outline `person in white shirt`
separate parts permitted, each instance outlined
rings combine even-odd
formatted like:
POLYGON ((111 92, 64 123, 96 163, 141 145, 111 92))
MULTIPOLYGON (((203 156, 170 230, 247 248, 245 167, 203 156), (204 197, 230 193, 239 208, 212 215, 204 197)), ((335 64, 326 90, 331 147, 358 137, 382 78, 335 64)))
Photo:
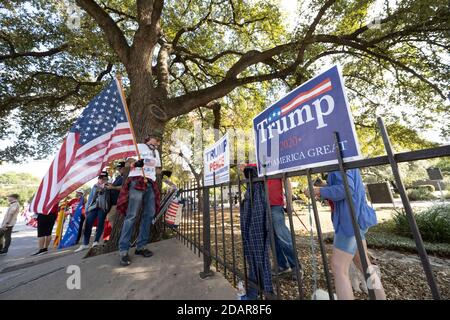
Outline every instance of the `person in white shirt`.
POLYGON ((10 205, 6 214, 3 220, 0 230, 0 254, 5 255, 8 251, 11 241, 11 236, 13 228, 16 223, 18 214, 20 210, 20 206, 18 201, 19 197, 17 194, 12 194, 6 197, 9 201, 10 205), (2 245, 3 241, 5 243, 2 245))
POLYGON ((137 161, 131 161, 131 167, 127 182, 128 184, 128 205, 125 218, 123 225, 119 242, 120 262, 124 267, 132 263, 128 255, 128 251, 130 247, 130 241, 136 217, 141 206, 143 211, 136 246, 135 254, 141 255, 145 257, 150 257, 154 254, 145 247, 150 239, 151 223, 156 211, 155 197, 156 179, 156 174, 161 173, 161 162, 159 153, 157 149, 160 144, 161 139, 161 135, 157 134, 151 134, 145 139, 145 143, 138 144, 138 148, 141 160, 137 161), (146 175, 144 180, 143 173, 146 175))

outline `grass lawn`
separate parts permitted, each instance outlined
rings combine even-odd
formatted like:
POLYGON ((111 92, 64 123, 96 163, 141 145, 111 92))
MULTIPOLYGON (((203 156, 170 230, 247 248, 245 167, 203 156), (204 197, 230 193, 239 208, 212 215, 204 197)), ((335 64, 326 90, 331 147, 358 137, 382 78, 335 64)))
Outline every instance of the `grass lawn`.
MULTIPOLYGON (((378 224, 374 227, 370 228, 366 236, 367 241, 369 248, 373 248, 391 250, 403 252, 417 253, 417 251, 414 239, 397 235, 395 233, 395 226, 394 221, 390 220, 378 224)), ((450 258, 450 243, 436 243, 424 242, 425 247, 427 254, 445 258, 450 258)), ((327 233, 324 238, 328 242, 332 242, 333 238, 333 233, 327 233)))

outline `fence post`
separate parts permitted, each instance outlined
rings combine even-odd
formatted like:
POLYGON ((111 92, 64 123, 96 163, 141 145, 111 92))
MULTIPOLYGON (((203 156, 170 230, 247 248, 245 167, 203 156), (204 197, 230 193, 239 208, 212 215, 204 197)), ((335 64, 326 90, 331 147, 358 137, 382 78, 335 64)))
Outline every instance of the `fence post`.
MULTIPOLYGON (((363 245, 358 222, 357 223, 356 212, 354 206, 353 199, 349 185, 346 172, 344 168, 342 152, 340 144, 338 132, 334 132, 334 138, 336 146, 337 146, 336 151, 337 156, 340 170, 342 176, 346 198, 347 203, 349 208, 352 224, 357 245, 357 249, 359 254, 364 276, 367 284, 369 282, 370 276, 368 268, 368 264, 365 250, 363 245)), ((369 300, 376 300, 375 294, 373 289, 368 288, 369 300)))
POLYGON ((279 269, 277 258, 275 233, 272 220, 272 211, 269 196, 268 179, 266 173, 266 166, 264 163, 263 167, 264 173, 263 180, 264 184, 265 196, 267 210, 266 214, 267 214, 266 220, 268 224, 269 233, 272 252, 274 262, 275 272, 276 294, 278 301, 281 297, 280 282, 278 274, 279 272, 278 267, 279 269))
POLYGON ((390 163, 397 187, 401 197, 404 208, 416 245, 423 267, 427 280, 427 281, 432 293, 433 299, 440 300, 441 296, 433 274, 429 260, 415 219, 413 213, 404 185, 401 179, 399 168, 394 156, 390 140, 385 126, 381 118, 379 116, 377 120, 381 133, 385 149, 390 163))
MULTIPOLYGON (((318 212, 317 204, 314 196, 311 195, 311 199, 314 216, 317 232, 318 239, 321 253, 324 270, 327 286, 329 297, 330 300, 334 300, 333 288, 331 284, 331 279, 328 266, 328 261, 325 246, 323 240, 321 227, 320 220, 318 212)), ((308 185, 309 193, 312 195, 314 188, 311 176, 311 169, 308 169, 307 172, 308 185)))
POLYGON ((205 186, 203 188, 203 264, 204 270, 200 274, 200 278, 203 279, 213 275, 213 273, 210 269, 211 263, 211 245, 210 222, 210 210, 209 187, 205 186))
POLYGON ((303 284, 303 274, 304 270, 299 260, 296 242, 296 238, 293 221, 292 214, 293 209, 292 198, 289 194, 288 189, 289 191, 289 183, 286 176, 286 172, 283 175, 283 184, 285 193, 286 201, 286 205, 287 213, 289 221, 293 250, 294 255, 296 264, 295 269, 296 276, 299 293, 299 299, 302 300, 304 299, 303 284))

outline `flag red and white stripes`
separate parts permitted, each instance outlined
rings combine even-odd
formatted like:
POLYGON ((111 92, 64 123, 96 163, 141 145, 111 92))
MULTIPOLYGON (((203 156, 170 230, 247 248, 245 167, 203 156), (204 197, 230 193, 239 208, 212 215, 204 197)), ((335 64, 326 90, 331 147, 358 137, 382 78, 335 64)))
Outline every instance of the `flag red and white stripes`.
POLYGON ((84 184, 99 175, 102 169, 111 161, 137 155, 131 127, 125 110, 126 106, 122 96, 119 82, 115 79, 89 103, 64 140, 49 169, 42 181, 30 205, 30 212, 48 214, 59 201, 84 184))

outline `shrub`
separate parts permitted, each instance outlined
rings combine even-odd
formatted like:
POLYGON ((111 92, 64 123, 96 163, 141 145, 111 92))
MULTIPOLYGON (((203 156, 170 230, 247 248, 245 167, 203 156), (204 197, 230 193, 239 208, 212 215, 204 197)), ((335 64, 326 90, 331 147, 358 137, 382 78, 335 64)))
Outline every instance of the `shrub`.
MULTIPOLYGON (((437 204, 414 215, 420 232, 424 241, 450 243, 450 204, 444 204, 437 204)), ((408 219, 405 213, 397 211, 393 219, 395 223, 395 229, 396 234, 403 236, 413 237, 409 227, 408 219)))
POLYGON ((435 191, 435 187, 432 185, 422 185, 415 187, 420 190, 426 190, 430 192, 434 192, 435 191))
POLYGON ((436 198, 435 197, 427 188, 417 187, 418 188, 409 189, 407 192, 408 196, 411 201, 429 200, 433 200, 436 198))

